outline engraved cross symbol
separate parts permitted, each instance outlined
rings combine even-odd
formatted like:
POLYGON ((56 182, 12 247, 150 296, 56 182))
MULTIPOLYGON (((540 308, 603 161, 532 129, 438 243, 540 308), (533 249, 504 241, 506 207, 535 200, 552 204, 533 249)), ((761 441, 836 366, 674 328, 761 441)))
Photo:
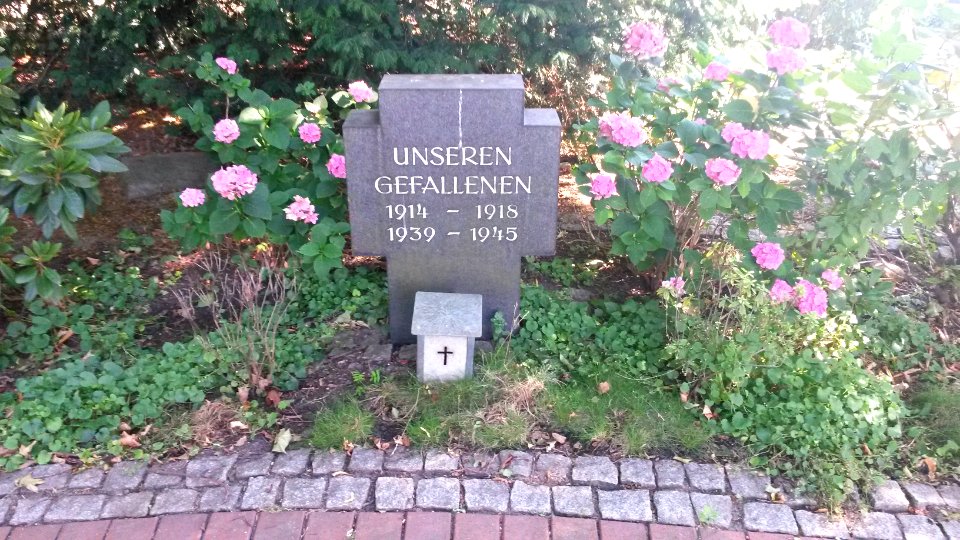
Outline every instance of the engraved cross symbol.
POLYGON ((453 354, 453 350, 451 352, 445 344, 443 351, 438 351, 437 354, 441 354, 444 356, 443 361, 444 365, 447 365, 447 359, 448 355, 453 354))

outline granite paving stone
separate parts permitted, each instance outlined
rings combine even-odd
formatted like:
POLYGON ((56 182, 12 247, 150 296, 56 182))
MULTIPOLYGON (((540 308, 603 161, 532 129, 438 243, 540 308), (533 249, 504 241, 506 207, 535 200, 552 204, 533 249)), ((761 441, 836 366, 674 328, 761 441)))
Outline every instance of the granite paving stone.
POLYGON ((636 522, 648 522, 653 521, 653 515, 649 490, 597 490, 600 518, 607 520, 627 521, 636 522))
POLYGON ((682 463, 672 460, 657 460, 654 464, 658 488, 681 488, 686 485, 684 468, 682 463))
POLYGON ((756 502, 748 502, 743 505, 744 521, 745 528, 749 530, 797 535, 798 531, 797 523, 791 509, 785 505, 756 502))
POLYGON ((318 509, 323 507, 324 495, 327 483, 326 478, 289 478, 284 481, 281 503, 282 508, 295 509, 318 509))
POLYGON ((667 490, 654 492, 653 498, 657 516, 657 522, 662 524, 693 526, 696 524, 696 519, 688 492, 667 490))
POLYGON ((607 456, 579 456, 574 461, 572 472, 572 480, 574 484, 581 485, 589 485, 606 488, 612 488, 617 487, 619 480, 619 476, 617 467, 607 456))
POLYGON ((44 516, 44 522, 85 521, 94 520, 99 518, 106 496, 101 494, 92 494, 90 495, 78 495, 61 497, 52 503, 44 516))
POLYGON ((425 457, 424 472, 431 473, 446 473, 454 471, 460 468, 460 460, 459 456, 453 455, 444 451, 438 450, 428 450, 425 457))
POLYGON ((51 497, 39 496, 23 497, 17 501, 16 507, 13 515, 9 520, 9 524, 14 525, 18 525, 38 523, 46 512, 52 501, 51 497))
POLYGON ((362 508, 366 503, 370 488, 371 481, 367 478, 358 478, 346 476, 340 476, 329 479, 326 501, 326 508, 329 510, 357 510, 362 508))
POLYGON ((465 479, 463 483, 465 504, 468 511, 478 512, 502 513, 507 511, 510 498, 510 486, 505 482, 489 479, 465 479))
POLYGON ((518 480, 513 483, 510 500, 510 507, 511 511, 532 514, 548 514, 552 511, 550 487, 545 486, 529 484, 523 481, 518 480))
POLYGON ((302 474, 306 469, 310 459, 310 449, 297 449, 278 454, 275 458, 271 470, 272 474, 284 476, 296 476, 302 474))
POLYGON ((903 482, 901 486, 909 499, 915 507, 920 508, 931 506, 939 507, 947 505, 937 489, 930 485, 916 482, 903 482))
POLYGON ((554 513, 564 516, 583 517, 594 517, 596 514, 593 495, 593 490, 587 486, 553 486, 552 491, 554 513))
POLYGON ((17 488, 15 484, 17 478, 26 474, 30 471, 28 470, 23 470, 9 473, 0 472, 0 498, 14 492, 17 488))
POLYGON ((67 484, 71 477, 72 466, 63 463, 57 464, 49 464, 34 466, 29 473, 35 478, 45 481, 37 486, 38 491, 56 491, 66 488, 67 484))
POLYGON ((231 471, 231 475, 234 479, 243 480, 256 476, 263 476, 268 474, 272 465, 274 457, 273 452, 267 452, 262 454, 253 454, 239 457, 231 471))
POLYGON ((150 515, 158 515, 176 513, 183 513, 196 511, 196 507, 199 499, 199 491, 187 488, 176 488, 172 489, 163 490, 157 493, 150 511, 150 515))
POLYGON ((416 489, 416 506, 422 509, 443 510, 460 510, 461 496, 460 483, 457 479, 451 478, 429 478, 418 481, 416 489))
POLYGON ((794 513, 801 532, 804 536, 839 538, 844 539, 850 537, 845 523, 841 520, 831 520, 829 515, 825 513, 817 513, 804 510, 796 510, 794 513))
POLYGON ((141 483, 147 471, 147 463, 140 461, 123 461, 114 465, 107 474, 103 485, 101 489, 107 492, 111 492, 136 489, 141 483))
POLYGON ((960 486, 952 485, 946 485, 939 488, 939 492, 945 503, 949 508, 960 510, 960 486))
POLYGON ((182 487, 184 483, 185 479, 188 462, 183 460, 169 462, 149 467, 143 482, 143 488, 148 489, 156 489, 174 487, 182 487))
POLYGON ((572 465, 572 460, 568 457, 556 454, 540 454, 535 461, 533 477, 536 481, 548 484, 559 484, 569 482, 572 465))
POLYGON ((377 479, 375 489, 375 503, 377 511, 402 510, 406 510, 414 507, 415 480, 411 478, 381 477, 377 479))
POLYGON ((944 521, 940 523, 940 524, 948 540, 960 540, 960 521, 944 521))
POLYGON ((489 452, 473 452, 465 455, 461 457, 461 463, 465 476, 478 477, 485 477, 497 475, 500 470, 499 459, 497 455, 489 452))
POLYGON ((534 458, 530 453, 514 450, 504 450, 499 453, 501 472, 509 468, 511 478, 526 478, 530 476, 533 471, 534 458))
POLYGON ((278 495, 280 490, 282 479, 276 477, 264 476, 257 476, 248 479, 240 504, 241 510, 254 510, 270 508, 276 505, 278 495))
POLYGON ((726 472, 732 493, 742 499, 759 499, 766 500, 769 496, 767 489, 770 485, 769 478, 765 475, 731 466, 727 466, 726 472))
POLYGON ((420 451, 416 450, 411 450, 404 447, 398 447, 388 452, 384 460, 384 470, 392 472, 398 472, 415 473, 423 470, 424 462, 424 458, 420 451))
POLYGON ((202 491, 199 503, 199 510, 202 512, 211 512, 232 511, 237 509, 242 491, 243 485, 229 485, 223 486, 207 488, 202 491))
POLYGON ((101 486, 105 477, 105 473, 103 469, 99 468, 89 468, 73 475, 68 483, 68 487, 72 489, 95 489, 101 486))
POLYGON ((313 455, 311 467, 313 474, 317 476, 329 474, 336 472, 345 470, 346 458, 346 454, 342 452, 330 452, 316 451, 313 455))
POLYGON ((186 471, 186 485, 190 488, 219 486, 227 483, 227 478, 231 468, 237 460, 237 454, 230 454, 228 455, 209 455, 191 459, 188 463, 186 471))
POLYGON ((897 482, 893 480, 887 480, 874 487, 870 492, 869 497, 873 510, 881 512, 904 512, 908 510, 909 506, 909 502, 906 496, 897 482))
POLYGON ((5 497, 0 497, 0 525, 5 524, 7 519, 10 508, 12 505, 14 500, 14 496, 7 496, 5 497))
POLYGON ((137 518, 147 516, 154 496, 153 491, 145 491, 113 496, 107 499, 100 517, 104 519, 111 518, 137 518))
POLYGON ((699 491, 718 493, 722 493, 726 491, 726 480, 723 467, 715 464, 702 464, 691 462, 684 465, 689 483, 692 488, 699 491))
POLYGON ((619 465, 620 471, 620 480, 622 484, 629 485, 634 485, 647 488, 656 488, 656 480, 653 468, 653 462, 649 460, 643 459, 630 458, 621 460, 619 465))
POLYGON ((901 524, 904 537, 907 540, 944 540, 945 537, 939 526, 930 518, 922 515, 904 514, 897 515, 897 517, 901 524))
POLYGON ((869 512, 864 514, 850 526, 851 535, 855 538, 882 540, 902 540, 903 538, 897 518, 892 514, 880 512, 869 512))
POLYGON ((726 529, 731 527, 733 519, 733 502, 729 496, 723 495, 696 493, 695 492, 690 494, 692 504, 699 523, 703 525, 720 527, 726 529))
POLYGON ((352 473, 378 473, 382 470, 384 458, 384 453, 377 449, 359 448, 352 451, 347 470, 352 473))

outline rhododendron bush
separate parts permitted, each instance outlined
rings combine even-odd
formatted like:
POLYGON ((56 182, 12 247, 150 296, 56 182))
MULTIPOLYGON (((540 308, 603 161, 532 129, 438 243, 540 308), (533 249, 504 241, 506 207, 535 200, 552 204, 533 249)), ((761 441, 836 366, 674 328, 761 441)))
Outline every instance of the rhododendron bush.
POLYGON ((201 102, 179 110, 178 114, 201 136, 197 147, 215 155, 223 167, 213 173, 205 189, 189 188, 178 195, 176 211, 165 211, 162 216, 165 230, 189 248, 226 239, 263 239, 286 246, 321 275, 340 264, 347 229, 344 180, 346 176, 342 139, 333 126, 351 107, 367 108, 377 100, 377 94, 364 81, 357 81, 330 96, 337 109, 332 110, 326 98, 320 95, 301 105, 285 98, 273 99, 262 91, 250 88, 250 81, 243 76, 241 67, 232 59, 205 55, 197 72, 198 77, 219 87, 225 94, 224 111, 207 111, 201 102), (244 106, 236 110, 237 100, 244 106))

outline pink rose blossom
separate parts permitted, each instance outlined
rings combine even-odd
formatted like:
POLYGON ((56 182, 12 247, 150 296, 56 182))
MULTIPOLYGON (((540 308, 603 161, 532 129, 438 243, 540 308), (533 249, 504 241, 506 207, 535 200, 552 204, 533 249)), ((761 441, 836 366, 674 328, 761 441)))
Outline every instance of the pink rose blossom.
POLYGON ((800 70, 804 67, 805 62, 796 49, 785 47, 776 50, 768 51, 766 56, 768 68, 776 71, 778 75, 782 75, 800 70))
POLYGON ((810 42, 810 29, 806 24, 792 17, 785 17, 771 23, 768 28, 768 34, 777 46, 784 47, 804 48, 810 42))
POLYGON ((326 166, 330 174, 337 178, 346 178, 345 156, 334 153, 329 159, 326 166))
POLYGON ((794 289, 786 282, 780 279, 776 279, 769 292, 769 295, 772 301, 776 304, 784 303, 793 299, 794 297, 794 289))
POLYGON ((627 112, 606 112, 599 120, 599 134, 604 137, 618 144, 629 147, 636 147, 644 143, 648 137, 646 132, 643 127, 643 122, 641 118, 633 117, 627 112))
POLYGON ((624 33, 624 46, 625 50, 639 60, 663 56, 667 48, 668 42, 661 28, 653 24, 644 22, 638 22, 629 26, 624 33))
POLYGON ((655 183, 662 183, 670 177, 673 171, 673 167, 670 161, 666 160, 657 153, 652 158, 645 163, 642 168, 642 175, 645 180, 655 183))
POLYGON ((253 192, 258 184, 258 176, 244 165, 233 165, 216 171, 211 177, 212 184, 215 191, 226 199, 233 200, 253 192))
POLYGON ((693 120, 694 123, 698 125, 706 125, 708 121, 704 118, 698 117, 693 120))
POLYGON ((677 296, 682 296, 684 292, 685 280, 680 276, 674 276, 662 282, 661 286, 668 289, 672 290, 677 296))
POLYGON ((821 277, 827 285, 830 290, 837 290, 843 287, 844 281, 836 269, 827 269, 822 272, 821 277))
POLYGON ((303 142, 309 144, 313 144, 321 140, 322 134, 321 130, 318 124, 314 123, 303 123, 298 128, 298 134, 303 142))
POLYGON ((657 89, 665 93, 669 93, 670 88, 673 86, 679 85, 679 81, 677 79, 670 77, 658 79, 657 89))
POLYGON ((722 186, 728 186, 734 184, 741 174, 741 170, 733 161, 723 158, 714 158, 706 161, 705 166, 706 175, 717 185, 722 186))
POLYGON ((223 119, 216 123, 213 130, 213 134, 216 141, 225 144, 230 144, 240 137, 240 131, 237 122, 231 119, 223 119))
POLYGON ((179 197, 184 207, 196 207, 202 205, 205 201, 205 194, 203 190, 194 188, 186 188, 181 193, 179 197))
POLYGON ((297 221, 301 221, 310 224, 314 224, 318 221, 318 216, 313 205, 308 198, 295 195, 294 202, 284 209, 286 220, 297 221))
POLYGON ((709 80, 718 81, 723 81, 727 79, 731 71, 725 66, 716 62, 712 62, 705 68, 704 77, 709 80))
POLYGON ((348 89, 349 93, 357 103, 367 102, 371 102, 375 101, 375 92, 363 81, 356 81, 349 84, 348 89))
POLYGON ((813 314, 819 317, 825 317, 828 303, 828 299, 826 291, 822 288, 804 279, 799 279, 795 287, 795 306, 801 314, 813 314))
POLYGON ((596 174, 591 182, 591 193, 597 200, 608 198, 617 195, 615 177, 607 174, 596 174))
POLYGON ((754 130, 745 131, 734 138, 731 145, 731 152, 735 155, 742 158, 763 159, 769 153, 769 135, 762 131, 754 130))
POLYGON ((742 124, 735 122, 729 122, 722 127, 721 136, 725 142, 730 143, 742 134, 748 131, 742 124))
POLYGON ((228 74, 232 75, 237 73, 237 65, 235 61, 229 58, 223 57, 219 57, 214 61, 221 69, 225 70, 228 74))
POLYGON ((754 257, 757 263, 761 268, 769 270, 775 270, 781 265, 785 258, 785 253, 779 244, 770 242, 757 243, 752 249, 751 253, 754 257))

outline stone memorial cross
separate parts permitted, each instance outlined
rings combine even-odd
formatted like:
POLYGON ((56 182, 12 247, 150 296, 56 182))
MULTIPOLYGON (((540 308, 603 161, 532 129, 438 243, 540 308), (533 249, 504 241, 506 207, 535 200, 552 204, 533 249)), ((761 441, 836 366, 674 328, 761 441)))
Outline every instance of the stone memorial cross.
POLYGON ((482 294, 484 339, 491 338, 491 316, 500 311, 509 325, 518 312, 521 256, 554 255, 555 245, 559 158, 560 122, 555 109, 524 109, 524 87, 520 75, 386 75, 379 85, 380 110, 354 110, 344 123, 348 196, 353 254, 387 257, 391 342, 412 343, 411 322, 416 291, 482 294))

